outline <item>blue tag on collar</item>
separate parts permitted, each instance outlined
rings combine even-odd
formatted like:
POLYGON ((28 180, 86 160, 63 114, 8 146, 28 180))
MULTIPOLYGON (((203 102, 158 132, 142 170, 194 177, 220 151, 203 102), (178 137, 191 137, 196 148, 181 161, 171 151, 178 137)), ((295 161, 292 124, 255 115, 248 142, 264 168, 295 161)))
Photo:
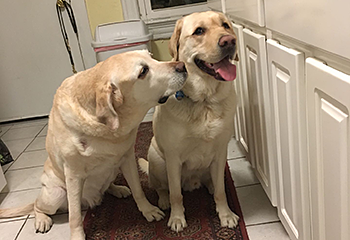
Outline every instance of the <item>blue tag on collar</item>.
POLYGON ((175 95, 176 99, 178 100, 182 100, 185 96, 185 95, 182 90, 180 90, 176 92, 175 95))

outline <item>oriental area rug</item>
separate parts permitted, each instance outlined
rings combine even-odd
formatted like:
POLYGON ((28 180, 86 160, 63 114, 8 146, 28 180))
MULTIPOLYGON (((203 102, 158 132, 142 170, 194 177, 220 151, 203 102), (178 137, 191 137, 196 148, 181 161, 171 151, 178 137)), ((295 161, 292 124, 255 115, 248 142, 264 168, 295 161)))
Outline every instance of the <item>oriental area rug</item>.
MULTIPOLYGON (((183 201, 185 209, 185 214, 188 226, 181 232, 177 233, 172 231, 167 225, 170 213, 170 210, 165 211, 166 216, 162 221, 149 223, 142 215, 139 211, 134 200, 131 196, 124 199, 119 199, 106 193, 101 205, 87 211, 84 221, 84 227, 86 235, 86 239, 91 240, 146 240, 177 239, 181 240, 200 239, 215 239, 248 240, 248 236, 232 178, 227 164, 226 166, 225 173, 225 178, 226 190, 229 206, 240 218, 238 225, 233 229, 220 226, 220 221, 216 212, 213 196, 209 194, 206 188, 202 188, 189 192, 183 192, 183 201)), ((142 157, 147 159, 147 153, 150 142, 153 135, 151 122, 141 123, 138 131, 135 149, 136 159, 142 157)), ((158 197, 156 191, 148 187, 148 182, 147 175, 139 171, 141 184, 147 198, 152 204, 157 205, 158 197)), ((116 183, 122 185, 127 185, 127 184, 121 173, 116 179, 116 183)))

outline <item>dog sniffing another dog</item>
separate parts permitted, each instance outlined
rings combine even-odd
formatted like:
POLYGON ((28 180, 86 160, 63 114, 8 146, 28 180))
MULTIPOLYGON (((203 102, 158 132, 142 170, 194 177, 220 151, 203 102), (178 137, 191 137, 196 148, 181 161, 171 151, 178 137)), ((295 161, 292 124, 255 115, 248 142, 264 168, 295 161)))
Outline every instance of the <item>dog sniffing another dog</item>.
POLYGON ((233 132, 236 98, 233 81, 236 77, 236 66, 231 62, 238 59, 236 45, 236 37, 229 20, 223 13, 209 12, 191 14, 177 21, 174 32, 170 40, 169 50, 173 58, 173 62, 159 62, 153 59, 147 51, 132 51, 113 56, 91 68, 67 78, 58 89, 55 95, 49 119, 46 147, 48 154, 41 179, 42 187, 39 195, 35 202, 23 207, 0 210, 0 218, 13 217, 34 213, 36 231, 44 233, 50 230, 52 223, 51 215, 61 208, 69 208, 69 223, 72 240, 81 240, 85 238, 82 222, 81 205, 93 207, 99 204, 105 191, 119 198, 132 195, 140 211, 149 222, 162 219, 165 215, 158 207, 151 205, 145 196, 141 187, 134 152, 134 146, 138 126, 149 109, 157 105, 153 119, 153 137, 147 159, 139 159, 140 168, 149 174, 150 186, 156 189, 159 196, 158 206, 162 209, 171 209, 168 225, 171 229, 178 232, 187 226, 185 217, 181 189, 192 191, 204 184, 214 197, 221 225, 232 228, 237 225, 238 216, 232 212, 228 206, 225 192, 224 177, 228 143, 233 132), (130 188, 113 184, 118 172, 122 172, 130 188), (175 99, 174 93, 182 98, 175 99))

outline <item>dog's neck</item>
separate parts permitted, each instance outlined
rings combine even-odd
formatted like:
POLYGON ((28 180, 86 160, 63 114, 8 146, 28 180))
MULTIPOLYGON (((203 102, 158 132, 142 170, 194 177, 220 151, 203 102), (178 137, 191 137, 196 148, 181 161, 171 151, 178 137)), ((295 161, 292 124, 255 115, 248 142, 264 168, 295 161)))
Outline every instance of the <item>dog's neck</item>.
POLYGON ((233 82, 225 82, 219 81, 215 79, 208 78, 204 78, 198 75, 193 74, 193 75, 189 74, 188 80, 183 88, 183 92, 186 97, 190 100, 194 102, 220 102, 226 98, 232 91, 233 87, 233 82))

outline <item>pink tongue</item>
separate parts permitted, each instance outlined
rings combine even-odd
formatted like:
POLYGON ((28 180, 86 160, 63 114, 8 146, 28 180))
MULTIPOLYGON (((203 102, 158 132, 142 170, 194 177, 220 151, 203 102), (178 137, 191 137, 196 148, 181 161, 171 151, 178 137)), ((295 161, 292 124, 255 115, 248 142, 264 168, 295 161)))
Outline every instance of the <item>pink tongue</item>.
POLYGON ((213 64, 213 67, 217 73, 219 73, 223 79, 227 81, 231 81, 235 80, 236 76, 236 66, 230 63, 231 62, 227 59, 229 58, 224 58, 224 59, 217 63, 213 64))

